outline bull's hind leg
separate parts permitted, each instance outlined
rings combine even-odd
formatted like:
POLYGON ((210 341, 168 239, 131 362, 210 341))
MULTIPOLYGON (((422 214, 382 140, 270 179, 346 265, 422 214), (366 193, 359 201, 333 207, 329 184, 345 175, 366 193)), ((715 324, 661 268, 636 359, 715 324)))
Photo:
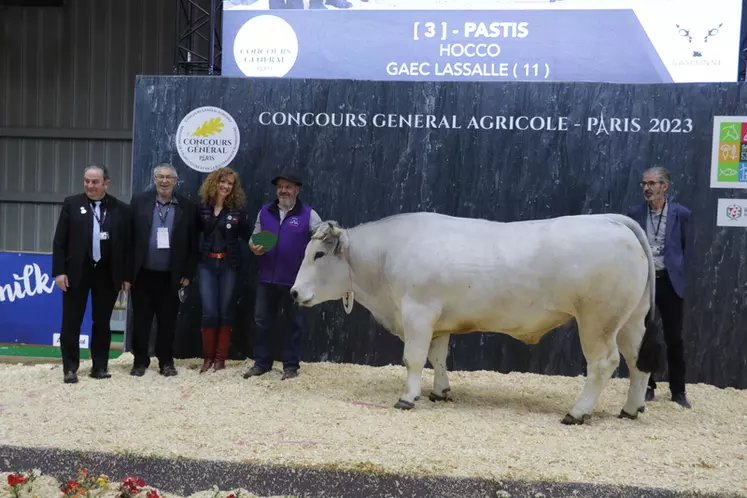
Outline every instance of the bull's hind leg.
POLYGON ((593 409, 597 402, 602 391, 609 381, 612 374, 619 364, 620 360, 616 340, 617 325, 607 326, 589 323, 583 320, 578 320, 579 336, 583 352, 587 362, 587 375, 583 390, 576 403, 561 422, 567 425, 580 425, 590 418, 593 409))
POLYGON ((428 398, 432 401, 451 401, 449 394, 450 390, 446 367, 446 362, 448 353, 449 333, 432 339, 428 353, 428 357, 434 370, 434 378, 433 389, 428 398))
POLYGON ((626 402, 619 416, 621 418, 636 419, 637 415, 645 411, 645 394, 650 374, 643 372, 637 368, 638 353, 645 331, 645 319, 646 309, 641 312, 636 312, 621 329, 617 337, 617 341, 620 351, 624 357, 630 373, 630 383, 626 402))
POLYGON ((425 365, 432 338, 432 328, 441 310, 434 310, 425 305, 414 301, 406 297, 402 303, 402 321, 404 329, 404 352, 403 359, 407 372, 407 390, 394 406, 399 409, 413 409, 415 401, 421 396, 422 371, 425 365))

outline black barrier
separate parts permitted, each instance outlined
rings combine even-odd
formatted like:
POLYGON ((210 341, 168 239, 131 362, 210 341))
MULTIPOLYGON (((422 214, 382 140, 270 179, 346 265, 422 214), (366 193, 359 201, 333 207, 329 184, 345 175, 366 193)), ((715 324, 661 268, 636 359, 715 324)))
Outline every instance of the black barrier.
MULTIPOLYGON (((745 84, 657 84, 639 85, 583 83, 440 83, 140 76, 136 82, 133 163, 133 193, 149 187, 154 164, 171 161, 179 171, 178 191, 196 200, 198 187, 211 168, 228 164, 240 172, 252 219, 262 204, 275 198, 270 179, 286 166, 301 171, 306 182, 299 196, 326 218, 351 226, 398 213, 424 210, 507 222, 585 213, 620 212, 643 199, 638 183, 645 168, 662 165, 672 171, 674 199, 693 210, 694 245, 687 273, 684 330, 688 381, 747 388, 747 236, 744 228, 717 227, 718 199, 744 199, 746 182, 739 182, 739 161, 712 169, 712 160, 734 152, 719 141, 727 128, 718 128, 714 142, 714 117, 747 115, 745 84), (711 188, 711 177, 724 183, 734 189, 711 188)), ((449 369, 515 371, 570 375, 584 374, 585 366, 574 321, 570 322, 531 347, 502 334, 475 334, 451 338, 449 369)), ((307 312, 302 361, 350 362, 374 365, 401 363, 402 343, 379 327, 358 303, 348 317, 339 301, 318 306, 307 312)), ((250 356, 257 262, 247 249, 237 306, 231 358, 250 356)), ((200 356, 200 305, 198 287, 194 284, 179 317, 177 353, 180 357, 200 356)), ((745 138, 740 119, 735 119, 736 146, 745 138)), ((276 331, 282 335, 285 323, 281 320, 276 331)))

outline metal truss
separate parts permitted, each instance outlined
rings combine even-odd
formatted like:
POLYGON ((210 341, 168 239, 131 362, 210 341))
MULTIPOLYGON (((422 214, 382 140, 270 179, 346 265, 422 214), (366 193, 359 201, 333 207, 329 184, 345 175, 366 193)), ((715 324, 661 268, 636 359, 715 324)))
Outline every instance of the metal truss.
POLYGON ((219 75, 221 71, 222 43, 221 39, 222 23, 222 0, 174 0, 176 4, 176 36, 174 70, 174 74, 196 74, 219 75))

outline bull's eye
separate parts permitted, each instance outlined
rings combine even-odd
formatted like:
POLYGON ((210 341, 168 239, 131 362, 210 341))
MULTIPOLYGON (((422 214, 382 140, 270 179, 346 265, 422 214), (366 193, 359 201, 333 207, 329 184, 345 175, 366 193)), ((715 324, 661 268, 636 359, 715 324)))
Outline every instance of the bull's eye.
POLYGON ((316 260, 324 256, 325 254, 326 253, 319 251, 321 252, 316 252, 315 257, 314 255, 314 260, 316 260))

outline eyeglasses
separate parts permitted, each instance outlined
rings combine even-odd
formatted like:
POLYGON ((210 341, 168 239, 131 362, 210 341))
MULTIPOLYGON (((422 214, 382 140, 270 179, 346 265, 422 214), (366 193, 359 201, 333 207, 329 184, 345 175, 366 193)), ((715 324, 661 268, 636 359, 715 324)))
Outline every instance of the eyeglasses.
POLYGON ((638 184, 642 187, 642 188, 647 186, 651 188, 658 184, 662 184, 664 182, 660 181, 651 181, 645 182, 643 181, 638 184))
POLYGON ((170 180, 175 180, 176 178, 175 176, 157 175, 155 175, 155 179, 160 181, 163 180, 167 180, 172 181, 170 180))

